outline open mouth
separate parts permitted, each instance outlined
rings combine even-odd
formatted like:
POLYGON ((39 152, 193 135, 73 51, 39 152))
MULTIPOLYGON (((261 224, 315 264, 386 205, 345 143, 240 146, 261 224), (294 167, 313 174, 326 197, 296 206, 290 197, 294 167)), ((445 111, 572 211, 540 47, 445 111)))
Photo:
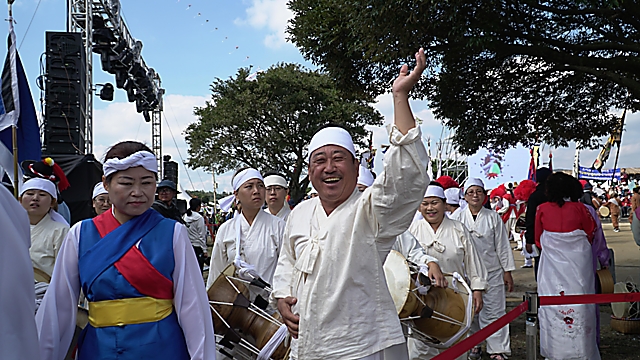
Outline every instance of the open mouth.
POLYGON ((339 177, 330 177, 325 179, 322 181, 328 184, 333 184, 338 182, 342 179, 339 177))

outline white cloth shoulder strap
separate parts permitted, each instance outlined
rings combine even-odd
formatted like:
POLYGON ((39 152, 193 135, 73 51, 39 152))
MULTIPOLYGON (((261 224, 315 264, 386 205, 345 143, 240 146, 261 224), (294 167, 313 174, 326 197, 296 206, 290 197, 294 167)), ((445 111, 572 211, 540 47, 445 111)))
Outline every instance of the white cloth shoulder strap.
POLYGON ((233 263, 237 270, 237 275, 241 278, 245 280, 251 281, 255 278, 260 278, 254 266, 248 263, 242 259, 241 250, 241 246, 242 228, 241 221, 244 216, 241 212, 235 219, 235 223, 236 237, 235 241, 236 247, 236 251, 235 258, 233 263))

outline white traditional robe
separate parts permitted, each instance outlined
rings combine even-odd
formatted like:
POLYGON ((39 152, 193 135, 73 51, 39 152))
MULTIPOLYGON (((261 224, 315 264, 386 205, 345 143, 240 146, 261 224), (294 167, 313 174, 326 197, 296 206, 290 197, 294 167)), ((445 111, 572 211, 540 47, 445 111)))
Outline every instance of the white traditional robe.
MULTIPOLYGON (((471 333, 490 324, 506 313, 506 297, 504 283, 504 272, 515 270, 514 258, 509 243, 507 229, 500 216, 494 211, 482 207, 475 221, 469 207, 453 218, 463 223, 469 231, 477 251, 480 255, 487 270, 487 286, 483 296, 483 308, 471 328, 471 333)), ((509 327, 505 326, 487 339, 487 353, 511 355, 509 332, 509 327)))
POLYGON ((0 271, 0 359, 40 359, 39 349, 37 345, 38 338, 34 319, 35 307, 34 277, 32 263, 29 256, 30 237, 29 232, 29 219, 26 211, 4 186, 0 186, 0 267, 3 267, 0 271))
MULTIPOLYGON (((278 212, 278 213, 273 216, 275 216, 286 222, 288 217, 291 212, 289 205, 285 202, 283 206, 278 212)), ((270 214, 271 214, 267 206, 264 210, 264 211, 270 214)))
POLYGON ((256 271, 264 281, 271 285, 281 247, 285 223, 277 217, 259 210, 253 222, 250 226, 244 215, 241 213, 222 224, 217 232, 211 256, 210 269, 207 285, 207 290, 227 266, 234 261, 236 254, 236 222, 240 222, 241 230, 241 256, 245 262, 255 267, 256 271))
POLYGON ((53 272, 54 266, 63 241, 69 230, 68 226, 56 221, 52 220, 51 216, 48 212, 38 224, 30 226, 31 230, 31 239, 30 256, 34 267, 39 269, 51 276, 53 272))
POLYGON ((313 198, 298 205, 290 214, 274 279, 273 297, 277 299, 292 296, 299 299, 291 311, 300 314, 298 358, 303 359, 358 359, 370 356, 379 356, 383 349, 403 347, 405 341, 397 313, 386 283, 382 266, 383 261, 399 235, 406 231, 426 189, 429 179, 425 170, 429 160, 422 142, 419 128, 413 128, 404 136, 393 126, 390 135, 391 146, 385 155, 385 167, 372 186, 361 192, 356 188, 348 199, 327 216, 319 198, 313 198))
MULTIPOLYGON (((63 360, 67 352, 75 331, 78 300, 81 288, 78 267, 78 252, 81 221, 72 227, 63 243, 50 285, 35 317, 43 360, 63 360)), ((173 234, 174 270, 172 275, 174 296, 173 305, 183 332, 191 359, 206 360, 215 360, 216 351, 212 317, 207 296, 203 288, 201 273, 184 225, 176 223, 173 234)))
MULTIPOLYGON (((435 233, 429 223, 423 219, 412 223, 409 230, 417 239, 427 254, 438 259, 441 270, 446 273, 458 273, 466 278, 472 290, 484 290, 486 286, 487 271, 476 250, 470 234, 464 225, 458 221, 445 217, 435 233)), ((430 359, 444 351, 428 346, 425 342, 410 338, 407 340, 410 359, 430 359)), ((465 354, 458 359, 467 359, 465 354)))
POLYGON ((476 249, 469 232, 461 222, 445 217, 435 233, 429 223, 424 219, 412 223, 409 230, 424 249, 427 254, 437 259, 442 271, 446 273, 452 273, 456 272, 468 279, 469 283, 469 287, 473 290, 484 290, 486 286, 487 271, 476 249))

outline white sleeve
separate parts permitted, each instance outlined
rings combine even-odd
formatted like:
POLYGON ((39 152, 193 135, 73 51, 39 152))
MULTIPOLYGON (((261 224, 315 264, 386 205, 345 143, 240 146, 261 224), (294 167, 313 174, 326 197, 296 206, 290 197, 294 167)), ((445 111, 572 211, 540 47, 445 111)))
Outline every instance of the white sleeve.
POLYGON ((413 234, 408 231, 398 236, 396 241, 393 247, 393 250, 399 251, 406 259, 414 263, 419 264, 427 264, 430 262, 438 263, 437 259, 427 254, 423 248, 413 234))
POLYGON ((206 285, 206 289, 209 289, 213 283, 222 272, 230 263, 226 247, 224 240, 226 236, 227 228, 231 227, 233 230, 234 218, 224 223, 218 231, 215 240, 211 255, 209 273, 206 285))
POLYGON ((186 228, 182 224, 176 223, 174 230, 173 243, 174 258, 175 264, 173 275, 174 304, 179 322, 183 332, 191 359, 198 360, 216 360, 216 351, 212 317, 207 296, 199 266, 187 234, 186 228))
POLYGON ((290 231, 291 216, 288 217, 282 236, 282 240, 276 268, 273 279, 273 290, 271 294, 271 301, 276 301, 276 299, 285 298, 293 295, 293 290, 291 287, 292 282, 294 265, 296 261, 295 256, 294 242, 291 240, 289 235, 290 231))
POLYGON ((495 228, 495 250, 501 265, 502 269, 506 272, 515 270, 515 264, 512 251, 510 246, 508 234, 506 226, 502 220, 499 216, 494 216, 494 222, 496 223, 495 228))
POLYGON ((468 230, 464 226, 464 237, 462 240, 465 253, 464 264, 465 271, 470 283, 469 285, 472 290, 487 290, 487 279, 488 275, 487 270, 471 239, 471 235, 468 230))
POLYGON ((77 307, 80 290, 80 282, 78 268, 78 245, 81 223, 77 223, 70 231, 63 242, 53 272, 51 282, 35 317, 41 355, 43 360, 61 360, 65 358, 73 337, 76 325, 77 307))
POLYGON ((207 251, 206 242, 207 232, 204 217, 200 217, 197 222, 196 221, 199 236, 198 241, 198 246, 202 248, 204 250, 202 251, 207 251))
POLYGON ((372 186, 363 193, 365 209, 365 213, 374 233, 376 238, 395 241, 395 237, 401 234, 407 230, 422 199, 426 188, 430 180, 425 170, 429 159, 421 139, 421 132, 419 127, 415 127, 409 130, 406 135, 402 135, 396 127, 392 126, 390 137, 391 146, 385 154, 385 164, 383 172, 377 177, 372 186))

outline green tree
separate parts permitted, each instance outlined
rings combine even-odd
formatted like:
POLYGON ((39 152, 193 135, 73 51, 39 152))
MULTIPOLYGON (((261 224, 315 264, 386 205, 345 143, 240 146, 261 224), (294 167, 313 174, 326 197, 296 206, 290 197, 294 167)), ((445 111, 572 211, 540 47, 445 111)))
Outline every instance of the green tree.
POLYGON ((197 121, 189 125, 186 131, 186 140, 189 145, 189 165, 194 168, 200 167, 212 171, 223 172, 243 166, 251 166, 263 172, 276 171, 285 175, 289 180, 291 198, 297 202, 303 197, 309 184, 306 174, 307 147, 314 133, 326 124, 339 124, 350 131, 356 143, 364 146, 365 134, 364 125, 380 125, 383 117, 363 99, 352 98, 346 99, 330 77, 317 71, 309 71, 296 64, 278 64, 258 74, 256 81, 247 81, 251 68, 240 68, 235 76, 226 80, 216 79, 211 86, 212 98, 204 107, 194 109, 197 121))
POLYGON ((332 75, 343 89, 353 94, 376 96, 388 90, 388 82, 394 78, 400 65, 410 60, 417 48, 424 47, 428 58, 428 67, 413 96, 427 99, 434 115, 455 131, 454 140, 462 153, 470 154, 484 145, 498 149, 514 146, 519 142, 526 144, 543 141, 554 146, 566 146, 572 139, 588 146, 596 145, 595 137, 609 134, 617 120, 611 110, 624 108, 640 110, 640 5, 638 0, 489 0, 485 1, 443 0, 290 0, 289 5, 294 13, 288 32, 305 57, 332 75))

